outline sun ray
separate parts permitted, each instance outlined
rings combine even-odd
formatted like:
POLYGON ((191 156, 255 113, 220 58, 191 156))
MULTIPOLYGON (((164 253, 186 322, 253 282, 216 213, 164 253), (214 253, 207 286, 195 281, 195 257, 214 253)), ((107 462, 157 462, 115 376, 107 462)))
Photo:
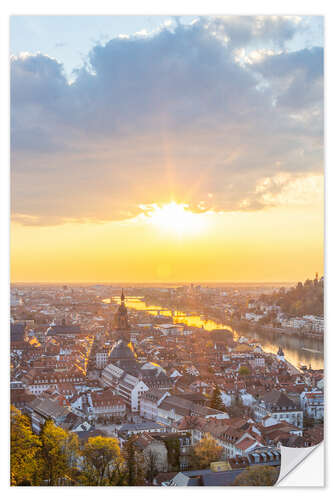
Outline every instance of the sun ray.
POLYGON ((146 213, 146 216, 150 223, 162 230, 182 238, 183 236, 197 233, 201 231, 203 226, 203 218, 201 214, 197 214, 190 211, 187 204, 171 201, 170 203, 162 205, 153 204, 146 213))

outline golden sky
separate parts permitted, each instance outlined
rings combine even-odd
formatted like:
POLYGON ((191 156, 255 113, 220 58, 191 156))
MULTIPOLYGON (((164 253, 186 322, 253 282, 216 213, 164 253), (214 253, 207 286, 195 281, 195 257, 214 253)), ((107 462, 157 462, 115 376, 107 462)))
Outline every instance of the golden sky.
POLYGON ((295 197, 293 205, 252 212, 237 212, 193 214, 180 205, 167 205, 146 215, 127 220, 98 223, 72 223, 50 226, 24 226, 17 223, 12 223, 12 281, 106 282, 119 281, 139 282, 166 281, 291 281, 304 280, 316 272, 323 273, 323 208, 320 199, 323 193, 314 191, 313 203, 307 206, 295 197))
MULTIPOLYGON (((321 16, 227 16, 187 19, 155 18, 150 32, 144 17, 102 19, 113 28, 103 36, 83 30, 80 36, 70 36, 71 30, 80 26, 77 18, 20 16, 12 25, 11 92, 11 281, 99 282, 250 281, 299 281, 323 272, 324 224, 323 198, 323 29, 321 16), (74 55, 83 53, 80 65, 74 55)), ((88 17, 83 21, 93 29, 100 30, 102 20, 88 17)))

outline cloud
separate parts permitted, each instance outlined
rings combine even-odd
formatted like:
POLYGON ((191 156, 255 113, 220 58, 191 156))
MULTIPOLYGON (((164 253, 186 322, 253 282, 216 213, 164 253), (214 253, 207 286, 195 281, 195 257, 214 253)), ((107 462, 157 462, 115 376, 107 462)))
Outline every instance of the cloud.
POLYGON ((221 16, 223 17, 213 18, 210 22, 211 27, 215 26, 216 31, 221 35, 223 40, 229 43, 233 48, 249 46, 254 46, 258 44, 265 44, 270 43, 281 48, 298 33, 305 31, 307 27, 306 17, 292 16, 221 16))
POLYGON ((255 69, 261 73, 263 77, 270 82, 275 94, 278 105, 289 108, 298 109, 306 109, 314 105, 322 108, 323 104, 323 69, 324 55, 323 48, 319 47, 315 47, 311 49, 305 49, 292 53, 282 53, 264 57, 257 62, 255 69))
POLYGON ((234 18, 200 19, 189 26, 181 25, 164 26, 154 34, 137 34, 129 38, 119 37, 94 46, 84 67, 77 70, 74 81, 70 83, 66 80, 61 62, 42 54, 13 57, 11 62, 12 210, 14 219, 24 224, 54 224, 75 220, 121 220, 140 214, 140 205, 168 202, 172 199, 188 204, 193 211, 212 210, 216 211, 257 210, 278 202, 278 193, 295 177, 322 173, 322 72, 322 48, 289 52, 280 47, 295 34, 302 21, 294 18, 234 18), (277 42, 278 50, 264 50, 258 58, 253 55, 254 41, 262 44, 269 39, 277 42), (252 60, 241 65, 234 53, 246 43, 252 60), (259 188, 266 179, 271 179, 264 191, 259 188), (282 177, 286 182, 274 182, 282 177))

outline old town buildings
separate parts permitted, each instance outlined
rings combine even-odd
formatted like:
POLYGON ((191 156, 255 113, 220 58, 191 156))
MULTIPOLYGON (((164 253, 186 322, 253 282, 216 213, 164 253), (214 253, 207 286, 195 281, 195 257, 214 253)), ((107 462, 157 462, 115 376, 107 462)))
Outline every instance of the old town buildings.
MULTIPOLYGON (((231 330, 217 328, 209 331, 201 327, 175 323, 159 314, 127 308, 125 295, 117 289, 115 301, 109 300, 109 288, 93 287, 62 288, 46 287, 31 290, 27 287, 13 307, 12 313, 16 322, 11 324, 11 403, 31 417, 34 432, 38 433, 46 419, 52 419, 56 425, 76 433, 83 438, 98 434, 116 437, 122 447, 131 436, 148 463, 151 454, 156 455, 158 474, 170 474, 170 441, 179 449, 177 473, 184 474, 173 481, 199 481, 198 477, 187 475, 191 466, 190 458, 192 447, 205 438, 213 439, 221 449, 221 465, 212 465, 212 470, 200 473, 201 482, 215 481, 219 474, 222 482, 226 472, 231 474, 247 464, 266 463, 279 464, 279 446, 311 446, 323 438, 324 397, 323 370, 309 367, 305 370, 290 364, 286 352, 277 346, 275 352, 268 352, 249 334, 236 338, 231 330), (21 321, 28 310, 34 311, 35 320, 21 321), (227 467, 226 471, 214 469, 227 467)), ((160 482, 167 481, 166 476, 160 476, 160 482)), ((217 301, 226 296, 217 295, 217 301)))

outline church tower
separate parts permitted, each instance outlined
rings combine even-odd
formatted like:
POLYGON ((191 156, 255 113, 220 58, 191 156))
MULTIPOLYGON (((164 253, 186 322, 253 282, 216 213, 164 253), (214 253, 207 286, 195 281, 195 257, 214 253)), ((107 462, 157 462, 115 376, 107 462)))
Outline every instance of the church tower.
POLYGON ((111 363, 116 364, 124 369, 130 366, 136 365, 136 354, 132 345, 130 341, 130 326, 128 320, 127 309, 125 305, 125 297, 122 289, 121 299, 121 303, 115 316, 115 324, 116 334, 118 338, 110 353, 109 359, 111 363))
POLYGON ((127 309, 125 305, 125 298, 124 293, 122 288, 121 301, 121 303, 116 314, 116 329, 119 334, 119 337, 124 340, 128 340, 129 332, 129 324, 128 320, 127 309))
POLYGON ((278 350, 277 357, 280 361, 285 361, 285 358, 283 350, 281 346, 280 346, 278 350))

